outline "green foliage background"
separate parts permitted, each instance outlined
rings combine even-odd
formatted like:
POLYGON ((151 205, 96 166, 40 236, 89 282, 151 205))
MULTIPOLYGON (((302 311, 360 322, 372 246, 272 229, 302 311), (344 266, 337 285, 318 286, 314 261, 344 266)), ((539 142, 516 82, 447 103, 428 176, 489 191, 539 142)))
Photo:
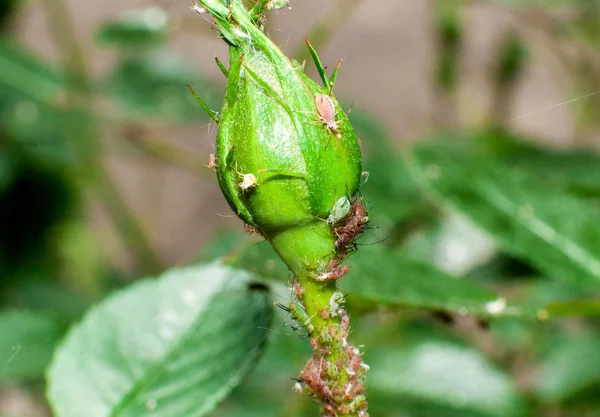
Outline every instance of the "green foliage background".
MULTIPOLYGON (((59 65, 49 63, 13 39, 10 26, 21 5, 18 1, 0 1, 0 337, 0 417, 17 417, 9 406, 15 400, 38 405, 29 415, 82 416, 315 416, 317 405, 290 390, 309 353, 308 343, 289 327, 291 318, 273 307, 273 301, 289 301, 288 271, 268 246, 236 229, 219 231, 186 268, 163 264, 140 221, 129 209, 115 179, 106 171, 104 137, 114 137, 155 160, 217 182, 204 163, 172 143, 154 140, 154 126, 191 125, 206 117, 185 87, 189 83, 217 110, 225 81, 210 79, 168 46, 173 30, 168 14, 156 16, 156 9, 137 10, 97 27, 94 41, 115 53, 115 65, 101 77, 90 76, 83 55, 69 33, 68 10, 60 0, 47 0, 43 11, 61 30, 51 31, 63 59, 59 65), (107 260, 91 223, 90 206, 103 208, 135 265, 127 272, 107 260)), ((588 96, 569 105, 577 122, 578 146, 561 151, 540 145, 545 138, 528 138, 511 131, 504 122, 531 56, 541 47, 529 31, 509 30, 494 50, 495 64, 488 75, 496 95, 487 123, 475 130, 461 126, 456 94, 461 82, 461 52, 464 46, 466 1, 433 1, 432 26, 438 41, 437 69, 431 82, 440 105, 440 120, 431 127, 431 135, 398 150, 395 132, 386 132, 375 116, 356 107, 350 117, 362 141, 369 178, 362 188, 374 229, 361 237, 359 251, 350 257, 351 270, 341 283, 353 320, 353 340, 366 345, 365 362, 370 365, 368 392, 371 416, 552 417, 600 415, 600 159, 593 139, 599 130, 600 90, 600 4, 595 1, 573 0, 568 2, 488 1, 518 17, 540 16, 552 23, 545 46, 562 59, 565 45, 579 53, 567 61, 574 96, 588 96)), ((317 21, 310 41, 322 47, 337 29, 317 21)), ((347 14, 361 2, 347 2, 347 14)))

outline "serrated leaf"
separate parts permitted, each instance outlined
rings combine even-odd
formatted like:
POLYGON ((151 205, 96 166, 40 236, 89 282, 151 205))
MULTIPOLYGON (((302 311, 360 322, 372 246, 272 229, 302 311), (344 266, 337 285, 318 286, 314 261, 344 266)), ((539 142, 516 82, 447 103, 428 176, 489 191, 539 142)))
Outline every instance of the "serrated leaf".
POLYGON ((511 169, 491 159, 469 157, 465 154, 448 152, 447 147, 438 148, 435 143, 414 149, 407 157, 413 174, 436 202, 459 212, 490 234, 502 249, 529 262, 550 277, 581 285, 597 287, 600 283, 600 216, 594 207, 558 189, 553 190, 543 186, 525 171, 511 169))
POLYGON ((252 283, 250 274, 216 263, 168 271, 158 279, 139 282, 109 298, 91 310, 80 323, 72 329, 55 356, 48 374, 48 399, 59 417, 151 416, 188 417, 206 415, 234 388, 249 371, 263 350, 272 311, 266 287, 252 283))
POLYGON ((435 405, 447 409, 442 413, 440 409, 435 415, 456 415, 457 410, 481 416, 507 417, 523 415, 524 404, 509 377, 490 363, 476 350, 443 340, 422 340, 399 348, 373 348, 366 359, 371 367, 369 374, 371 394, 387 396, 402 404, 408 402, 421 404, 430 409, 435 405))
POLYGON ((0 381, 26 381, 39 380, 43 378, 45 369, 50 361, 55 346, 62 334, 61 326, 56 318, 43 313, 24 310, 5 310, 0 315, 0 356, 2 360, 0 364, 0 381))

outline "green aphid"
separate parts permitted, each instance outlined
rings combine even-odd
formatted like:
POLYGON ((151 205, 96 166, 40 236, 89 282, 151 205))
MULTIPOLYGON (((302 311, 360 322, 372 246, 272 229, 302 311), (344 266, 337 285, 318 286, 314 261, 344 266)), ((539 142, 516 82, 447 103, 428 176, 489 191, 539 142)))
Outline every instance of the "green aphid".
POLYGON ((348 213, 351 207, 351 203, 349 199, 345 196, 344 196, 337 200, 337 201, 334 205, 327 219, 327 223, 333 225, 337 223, 345 217, 348 213))
POLYGON ((314 333, 314 327, 311 323, 311 317, 309 317, 304 308, 299 302, 293 302, 290 306, 290 310, 293 317, 310 333, 314 333))

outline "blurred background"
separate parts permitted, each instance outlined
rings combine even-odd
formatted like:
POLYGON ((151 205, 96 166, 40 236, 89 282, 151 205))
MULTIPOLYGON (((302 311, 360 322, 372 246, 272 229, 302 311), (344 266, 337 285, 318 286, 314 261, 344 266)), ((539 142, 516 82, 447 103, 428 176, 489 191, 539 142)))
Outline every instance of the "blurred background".
MULTIPOLYGON (((47 337, 33 340, 27 357, 20 353, 25 341, 10 337, 11 328, 24 325, 28 317, 7 315, 0 320, 0 417, 49 416, 43 397, 43 372, 55 344, 69 324, 110 291, 173 266, 190 264, 209 252, 215 256, 227 253, 217 243, 224 228, 242 229, 220 193, 213 170, 206 168, 217 130, 185 87, 188 83, 217 111, 226 83, 213 57, 227 62, 227 48, 214 31, 208 18, 191 10, 191 0, 117 1, 46 0, 38 1, 0 0, 0 306, 6 311, 27 311, 34 325, 46 330, 47 337), (37 322, 37 312, 51 312, 53 320, 37 322), (13 356, 23 363, 11 374, 13 356)), ((496 281, 504 282, 543 274, 522 256, 515 256, 460 216, 440 212, 426 202, 404 176, 401 159, 381 159, 394 148, 400 150, 432 138, 454 152, 467 139, 470 157, 504 158, 544 179, 557 171, 571 173, 569 185, 596 210, 600 176, 588 175, 597 167, 594 153, 600 143, 600 4, 597 0, 534 1, 504 0, 403 0, 296 0, 270 16, 266 29, 291 58, 307 59, 304 38, 308 36, 330 68, 344 57, 335 93, 351 112, 362 140, 371 177, 363 190, 373 208, 370 220, 380 228, 371 242, 386 240, 383 245, 394 245, 450 274, 463 277, 483 265, 493 269, 496 281), (502 280, 496 260, 502 259, 502 280)), ((508 321, 499 327, 516 344, 499 354, 477 320, 464 322, 434 311, 421 316, 413 312, 401 319, 411 328, 416 314, 418 327, 398 339, 434 340, 453 363, 462 358, 491 385, 506 383, 495 367, 482 370, 461 351, 451 351, 438 330, 421 338, 422 320, 433 320, 438 327, 451 326, 453 334, 503 366, 517 368, 510 371, 517 388, 504 391, 506 403, 469 398, 461 405, 444 403, 454 395, 451 390, 405 387, 406 404, 419 404, 385 416, 449 415, 465 407, 476 415, 600 416, 598 396, 600 369, 581 386, 566 381, 565 394, 555 387, 535 388, 531 357, 555 344, 546 339, 562 331, 585 328, 586 350, 599 361, 596 323, 570 322, 548 330, 538 340, 527 324, 508 321), (572 393, 580 402, 571 408, 572 393), (526 399, 514 399, 520 390, 526 399)), ((370 322, 399 327, 395 310, 366 316, 362 336, 368 344, 378 343, 382 334, 367 334, 370 322)), ((418 375, 417 363, 404 357, 389 361, 403 363, 418 375)), ((577 216, 564 205, 564 216, 577 216)), ((306 67, 317 78, 311 62, 306 67)))

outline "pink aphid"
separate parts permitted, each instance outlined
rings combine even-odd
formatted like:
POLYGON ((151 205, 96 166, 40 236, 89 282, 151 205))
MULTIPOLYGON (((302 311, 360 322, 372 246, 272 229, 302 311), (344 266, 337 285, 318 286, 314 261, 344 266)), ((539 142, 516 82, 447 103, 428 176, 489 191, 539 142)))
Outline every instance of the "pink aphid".
MULTIPOLYGON (((326 126, 329 131, 333 133, 337 133, 338 125, 335 119, 336 112, 335 110, 335 106, 332 99, 328 95, 322 94, 316 94, 315 99, 318 114, 320 118, 326 126)), ((337 135, 338 138, 342 136, 338 133, 337 135)))

